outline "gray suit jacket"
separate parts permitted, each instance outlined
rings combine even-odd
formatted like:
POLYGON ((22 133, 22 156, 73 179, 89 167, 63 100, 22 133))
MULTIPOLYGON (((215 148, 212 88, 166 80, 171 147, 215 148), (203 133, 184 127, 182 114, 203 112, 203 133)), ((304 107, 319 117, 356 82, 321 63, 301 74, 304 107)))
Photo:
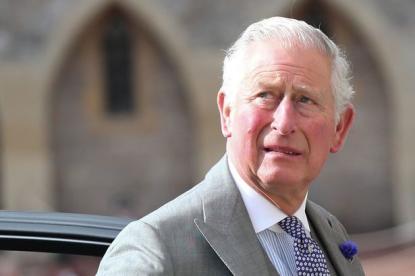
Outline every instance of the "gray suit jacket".
MULTIPOLYGON (((192 189, 143 218, 130 224, 122 231, 109 248, 101 262, 97 275, 261 275, 278 275, 259 242, 253 228, 241 197, 228 169, 226 158, 224 158, 209 171, 204 180, 192 189)), ((306 208, 307 215, 311 225, 313 235, 320 243, 328 258, 332 275, 364 275, 362 268, 356 257, 351 263, 342 254, 339 249, 339 244, 348 239, 345 230, 338 220, 322 208, 309 201, 306 208)))

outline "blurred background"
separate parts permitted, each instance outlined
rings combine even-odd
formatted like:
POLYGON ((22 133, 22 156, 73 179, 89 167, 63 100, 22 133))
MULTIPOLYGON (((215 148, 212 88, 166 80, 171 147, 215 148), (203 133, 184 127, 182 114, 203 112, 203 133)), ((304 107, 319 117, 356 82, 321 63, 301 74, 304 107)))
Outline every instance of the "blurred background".
POLYGON ((352 64, 357 119, 342 153, 331 156, 325 169, 313 185, 310 197, 340 218, 359 245, 367 275, 408 275, 415 269, 415 144, 415 110, 412 105, 415 101, 415 27, 415 3, 411 0, 273 0, 209 0, 0 0, 0 209, 12 210, 61 211, 139 218, 188 189, 202 179, 205 173, 224 153, 225 141, 221 135, 215 95, 221 84, 221 68, 224 52, 248 25, 262 18, 274 16, 286 16, 302 19, 322 30, 346 51, 352 64))

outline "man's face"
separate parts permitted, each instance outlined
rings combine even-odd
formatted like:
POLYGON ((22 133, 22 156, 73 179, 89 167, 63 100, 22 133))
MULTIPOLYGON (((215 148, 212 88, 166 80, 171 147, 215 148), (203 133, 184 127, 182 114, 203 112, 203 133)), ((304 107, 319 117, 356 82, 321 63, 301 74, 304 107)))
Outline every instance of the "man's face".
POLYGON ((243 79, 238 88, 233 101, 227 101, 224 91, 219 92, 218 101, 222 122, 222 131, 227 138, 227 150, 229 157, 244 180, 256 189, 268 195, 275 194, 282 196, 298 194, 305 195, 309 184, 319 173, 330 151, 335 152, 341 147, 353 118, 353 108, 349 106, 337 125, 335 121, 335 106, 331 88, 331 64, 328 58, 315 49, 291 48, 285 49, 278 46, 278 40, 268 42, 258 42, 251 45, 246 54, 242 69, 243 79))

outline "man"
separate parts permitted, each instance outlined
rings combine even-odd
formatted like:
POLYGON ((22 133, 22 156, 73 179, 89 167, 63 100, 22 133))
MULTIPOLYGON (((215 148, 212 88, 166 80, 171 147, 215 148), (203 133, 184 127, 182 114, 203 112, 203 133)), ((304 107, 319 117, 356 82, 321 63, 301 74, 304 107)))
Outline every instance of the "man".
POLYGON ((223 84, 217 96, 223 135, 227 138, 226 156, 208 172, 204 180, 189 191, 147 216, 131 224, 124 229, 109 248, 100 265, 98 275, 338 275, 365 275, 356 257, 342 252, 339 247, 348 240, 347 234, 338 220, 322 208, 306 199, 310 184, 318 175, 330 152, 335 153, 342 147, 354 117, 354 110, 350 102, 353 92, 349 82, 349 67, 337 46, 320 31, 301 21, 285 18, 275 17, 255 23, 248 28, 228 51, 224 61, 223 84))

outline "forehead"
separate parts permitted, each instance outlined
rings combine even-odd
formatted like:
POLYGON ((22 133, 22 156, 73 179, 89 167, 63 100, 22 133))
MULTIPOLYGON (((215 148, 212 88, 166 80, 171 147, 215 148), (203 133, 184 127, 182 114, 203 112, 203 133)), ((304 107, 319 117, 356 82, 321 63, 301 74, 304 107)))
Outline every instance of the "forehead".
POLYGON ((254 42, 248 47, 245 53, 243 71, 243 75, 249 79, 261 76, 272 78, 273 74, 287 73, 298 81, 302 81, 312 85, 326 85, 330 86, 331 80, 331 63, 329 58, 319 50, 312 48, 307 48, 299 46, 287 47, 280 46, 277 41, 254 42))

